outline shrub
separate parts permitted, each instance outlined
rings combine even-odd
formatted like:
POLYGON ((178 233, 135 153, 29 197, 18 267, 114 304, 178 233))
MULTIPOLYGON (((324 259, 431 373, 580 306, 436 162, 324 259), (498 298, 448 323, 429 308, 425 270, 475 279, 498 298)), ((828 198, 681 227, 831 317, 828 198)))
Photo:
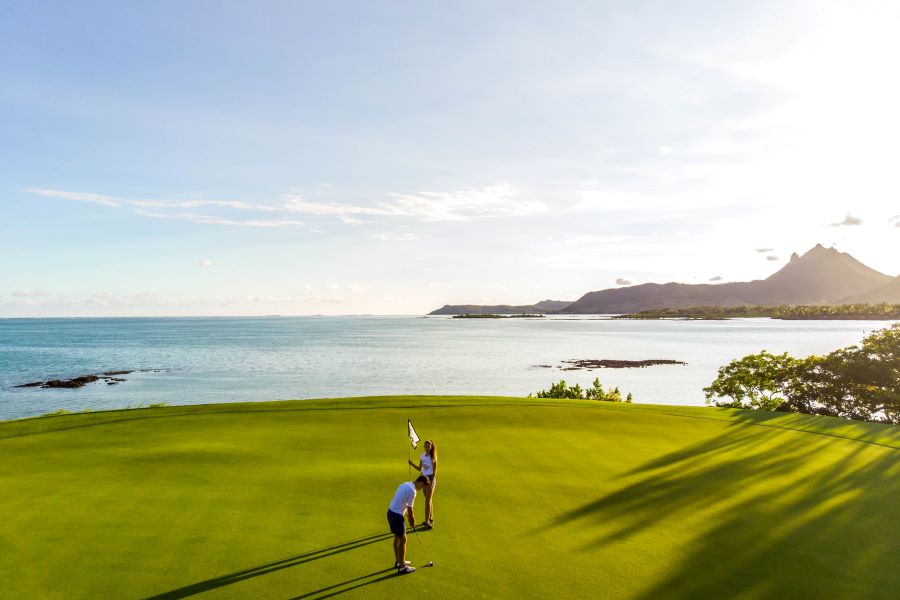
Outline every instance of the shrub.
MULTIPOLYGON (((541 390, 535 393, 535 397, 540 398, 579 399, 584 399, 613 402, 623 402, 622 396, 618 386, 610 390, 605 390, 601 384, 599 378, 595 378, 591 387, 584 390, 577 384, 573 386, 568 386, 564 380, 550 386, 550 390, 541 390)), ((631 393, 628 393, 624 402, 627 403, 632 403, 633 398, 631 393)))
POLYGON ((60 409, 58 410, 53 412, 45 413, 40 416, 44 417, 48 417, 59 416, 71 414, 73 412, 65 409, 60 409))

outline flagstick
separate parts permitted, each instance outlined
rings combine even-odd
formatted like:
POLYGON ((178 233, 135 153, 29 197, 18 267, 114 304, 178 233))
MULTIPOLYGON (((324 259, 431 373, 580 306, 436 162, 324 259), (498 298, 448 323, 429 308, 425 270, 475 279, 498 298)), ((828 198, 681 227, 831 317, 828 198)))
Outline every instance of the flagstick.
POLYGON ((410 463, 411 459, 411 452, 410 445, 407 445, 408 449, 408 480, 411 480, 411 467, 410 463))

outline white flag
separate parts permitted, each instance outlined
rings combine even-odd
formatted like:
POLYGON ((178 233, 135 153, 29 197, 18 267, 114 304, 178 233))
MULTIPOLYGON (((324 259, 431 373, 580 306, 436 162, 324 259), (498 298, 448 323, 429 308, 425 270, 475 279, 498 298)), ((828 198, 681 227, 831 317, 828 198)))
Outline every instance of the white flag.
POLYGON ((416 448, 420 438, 417 434, 410 420, 408 420, 408 434, 412 448, 416 448))

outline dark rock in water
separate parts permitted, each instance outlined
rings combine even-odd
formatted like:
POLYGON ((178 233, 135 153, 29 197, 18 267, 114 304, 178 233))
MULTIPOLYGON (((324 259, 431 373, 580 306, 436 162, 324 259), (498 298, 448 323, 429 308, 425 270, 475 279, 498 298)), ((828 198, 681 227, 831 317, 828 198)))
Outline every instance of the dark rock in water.
POLYGON ((575 360, 568 360, 562 362, 573 366, 567 367, 562 367, 563 370, 589 369, 602 368, 640 368, 657 365, 683 365, 688 364, 682 361, 666 359, 662 359, 640 360, 636 361, 630 360, 590 359, 579 359, 575 360))
POLYGON ((78 388, 82 387, 88 383, 92 383, 97 381, 101 378, 96 375, 86 375, 67 380, 51 380, 44 383, 41 387, 46 388, 78 388))
MULTIPOLYGON (((13 386, 17 388, 33 387, 50 388, 79 388, 89 383, 93 383, 102 380, 110 386, 127 380, 116 376, 129 374, 135 372, 134 370, 118 370, 116 371, 110 371, 99 374, 84 375, 67 380, 51 380, 34 382, 13 386)), ((145 369, 141 372, 163 372, 166 370, 158 369, 145 369)))

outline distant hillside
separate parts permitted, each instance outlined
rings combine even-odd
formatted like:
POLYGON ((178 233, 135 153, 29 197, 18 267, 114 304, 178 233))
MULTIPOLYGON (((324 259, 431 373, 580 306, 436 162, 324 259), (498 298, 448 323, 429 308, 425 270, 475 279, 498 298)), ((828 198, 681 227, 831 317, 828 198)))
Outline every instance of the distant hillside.
POLYGON ((900 303, 900 276, 894 278, 885 285, 865 293, 845 298, 844 303, 866 303, 870 304, 881 303, 886 303, 893 304, 900 303))
POLYGON ((719 284, 648 284, 590 292, 559 312, 581 314, 612 314, 666 308, 680 308, 693 306, 800 305, 842 304, 852 302, 900 302, 900 284, 898 280, 868 267, 847 254, 818 245, 800 257, 794 253, 788 264, 765 280, 719 284))
POLYGON ((870 268, 846 253, 818 245, 801 256, 793 254, 788 264, 764 280, 718 284, 653 283, 589 292, 574 303, 546 300, 530 306, 511 306, 447 305, 428 314, 436 315, 479 314, 565 313, 572 314, 620 314, 651 310, 701 307, 869 304, 900 304, 900 277, 891 277, 870 268))
POLYGON ((432 315, 490 314, 523 314, 527 313, 542 314, 558 312, 573 303, 569 301, 544 300, 533 305, 521 305, 517 306, 509 305, 494 305, 490 306, 482 305, 446 305, 438 309, 427 314, 432 315))

